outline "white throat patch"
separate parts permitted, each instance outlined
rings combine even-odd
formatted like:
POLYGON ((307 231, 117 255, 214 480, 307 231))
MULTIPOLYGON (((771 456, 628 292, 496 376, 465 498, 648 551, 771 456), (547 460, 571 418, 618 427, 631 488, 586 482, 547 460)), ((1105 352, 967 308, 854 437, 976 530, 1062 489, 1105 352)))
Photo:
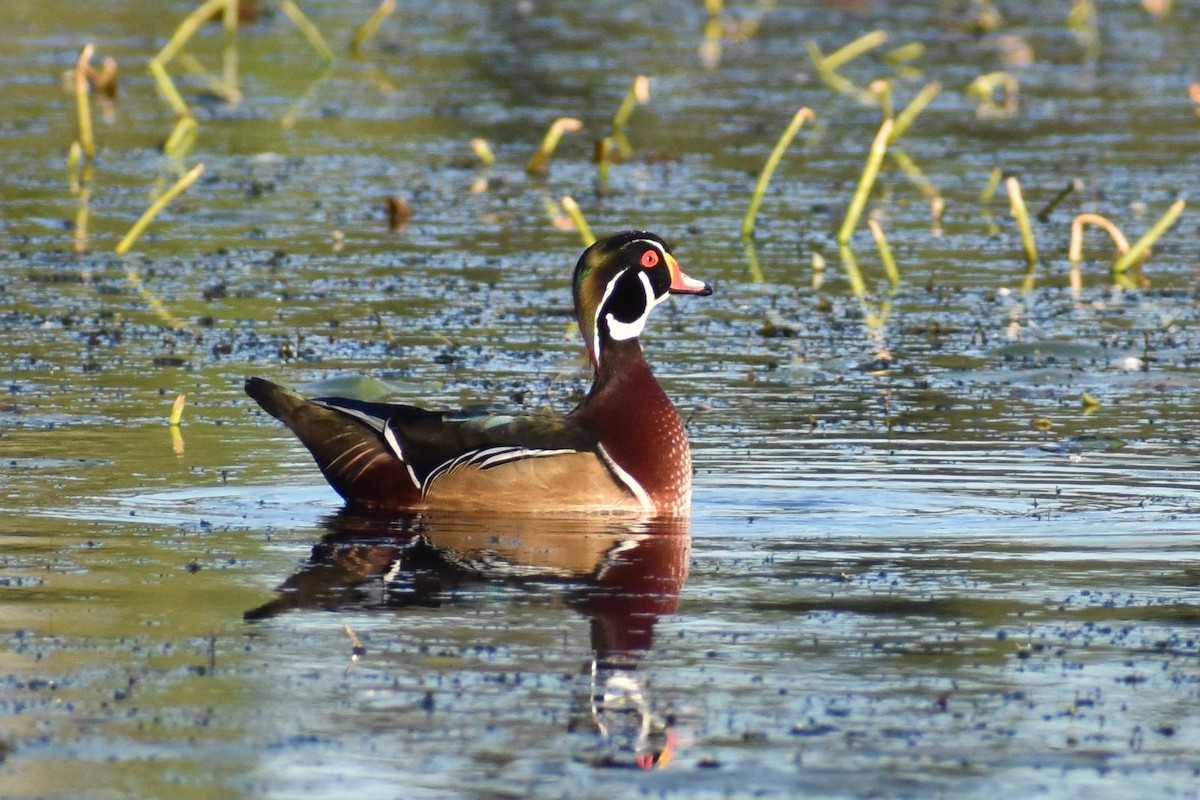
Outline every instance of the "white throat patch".
MULTIPOLYGON (((641 333, 651 310, 668 295, 656 299, 647 274, 639 269, 636 274, 645 291, 646 299, 645 309, 641 316, 630 322, 617 321, 611 313, 603 315, 611 337, 615 341, 624 341, 638 337, 641 333)), ((618 283, 631 270, 624 270, 612 279, 607 285, 598 307, 594 327, 593 351, 598 363, 600 359, 600 316, 605 305, 618 283)))

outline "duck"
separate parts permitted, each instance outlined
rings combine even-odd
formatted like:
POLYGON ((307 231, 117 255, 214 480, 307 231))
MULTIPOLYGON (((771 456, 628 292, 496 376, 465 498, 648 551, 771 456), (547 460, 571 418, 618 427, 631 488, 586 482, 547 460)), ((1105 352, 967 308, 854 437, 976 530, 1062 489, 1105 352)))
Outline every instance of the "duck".
POLYGON ((627 231, 594 241, 578 259, 572 282, 574 311, 593 369, 593 384, 583 400, 567 414, 479 414, 337 397, 307 398, 267 379, 250 377, 244 391, 272 416, 288 427, 309 451, 329 484, 351 508, 380 512, 627 513, 685 517, 690 513, 692 473, 690 445, 683 421, 647 363, 639 339, 653 309, 672 295, 711 296, 712 286, 685 274, 662 237, 646 231, 627 231))

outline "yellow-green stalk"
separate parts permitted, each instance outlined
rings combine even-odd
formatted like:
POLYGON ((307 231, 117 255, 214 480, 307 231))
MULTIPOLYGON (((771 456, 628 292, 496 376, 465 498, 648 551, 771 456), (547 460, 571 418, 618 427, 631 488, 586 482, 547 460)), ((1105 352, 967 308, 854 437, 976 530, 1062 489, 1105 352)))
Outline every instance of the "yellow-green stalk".
POLYGON ((748 270, 751 278, 751 282, 758 284, 764 283, 764 278, 754 243, 747 238, 744 242, 744 254, 746 258, 748 270))
POLYGON ((1023 242, 1027 264, 1031 270, 1039 260, 1036 244, 1030 222, 1027 208, 1022 195, 1018 180, 1014 177, 1009 177, 1005 183, 1010 200, 1010 210, 1018 225, 1023 242))
POLYGON ((352 54, 358 55, 363 44, 375 35, 377 30, 384 20, 394 12, 396 5, 395 0, 383 0, 370 17, 356 31, 349 45, 349 49, 352 54))
POLYGON ((933 82, 924 86, 902 112, 897 116, 891 137, 893 141, 905 133, 919 114, 928 106, 941 90, 941 83, 933 82))
POLYGON ((649 79, 643 75, 638 75, 614 116, 613 123, 614 140, 617 144, 623 156, 627 158, 631 155, 632 149, 623 133, 636 105, 646 105, 649 101, 649 79))
POLYGON ((168 63, 199 28, 226 6, 230 0, 207 0, 185 17, 164 47, 151 59, 161 65, 168 63))
POLYGON ((1130 248, 1129 242, 1120 229, 1108 219, 1098 214, 1090 213, 1084 213, 1076 216, 1072 223, 1069 250, 1069 261, 1076 264, 1082 260, 1082 251, 1083 229, 1084 225, 1089 224, 1099 227, 1107 232, 1121 254, 1128 252, 1130 248))
POLYGON ((470 143, 473 151, 480 160, 486 166, 493 166, 496 162, 496 158, 492 149, 489 144, 485 139, 476 137, 472 139, 470 143))
POLYGON ((842 225, 837 236, 838 245, 848 244, 869 197, 883 159, 887 151, 888 142, 894 124, 894 120, 888 119, 883 122, 870 150, 864 169, 842 225))
POLYGON ((116 255, 125 255, 155 217, 176 197, 196 181, 204 171, 204 164, 198 164, 183 176, 172 186, 154 201, 134 224, 115 248, 116 255))
POLYGON ((880 224, 874 219, 869 219, 867 224, 875 240, 886 273, 893 290, 900 285, 900 274, 890 247, 882 228, 880 224))
POLYGON ((564 117, 556 120, 547 131, 538 150, 531 156, 526 166, 526 170, 530 175, 537 176, 544 175, 547 171, 549 159, 558 145, 564 132, 576 132, 583 128, 583 122, 574 118, 564 117))
POLYGON ((317 27, 292 0, 279 0, 280 8, 302 33, 312 47, 327 64, 331 64, 334 60, 334 55, 317 27))
POLYGON ((171 158, 180 159, 187 151, 193 143, 198 124, 192 116, 182 116, 178 120, 163 145, 163 153, 171 158))
POLYGON ((842 244, 839 248, 839 254, 853 294, 859 298, 864 298, 866 294, 866 287, 861 272, 851 248, 842 244))
POLYGON ((169 427, 180 427, 182 415, 186 400, 186 394, 178 394, 173 403, 169 419, 169 427))
POLYGON ((151 59, 148 65, 149 69, 155 80, 158 88, 173 110, 180 116, 191 116, 190 110, 161 62, 156 59, 151 59))
POLYGON ((589 247, 597 240, 592 232, 581 210, 575 200, 570 196, 564 196, 561 201, 563 208, 570 217, 579 233, 585 247, 589 247))
POLYGON ((88 65, 94 52, 94 45, 88 43, 83 49, 77 62, 74 75, 74 87, 77 104, 77 113, 79 132, 79 140, 83 153, 89 161, 95 159, 95 151, 89 93, 88 74, 88 65))
POLYGON ((1173 203, 1166 213, 1115 262, 1111 270, 1119 276, 1142 259, 1147 250, 1171 227, 1182 213, 1187 204, 1182 198, 1173 203))
POLYGON ((850 61, 879 46, 887 41, 887 31, 877 30, 864 35, 845 45, 822 59, 818 66, 822 69, 834 72, 850 61))
POLYGON ((240 99, 237 43, 239 0, 226 0, 223 15, 223 23, 225 38, 223 65, 223 82, 226 100, 237 103, 240 99))
POLYGON ((792 119, 772 150, 761 172, 744 219, 741 232, 743 238, 748 238, 752 236, 758 211, 769 182, 785 151, 806 120, 812 120, 814 115, 810 108, 802 107, 795 112, 792 119))
POLYGON ((979 202, 983 205, 989 205, 993 199, 1003 176, 1002 170, 998 167, 994 167, 990 172, 988 180, 979 196, 979 202))

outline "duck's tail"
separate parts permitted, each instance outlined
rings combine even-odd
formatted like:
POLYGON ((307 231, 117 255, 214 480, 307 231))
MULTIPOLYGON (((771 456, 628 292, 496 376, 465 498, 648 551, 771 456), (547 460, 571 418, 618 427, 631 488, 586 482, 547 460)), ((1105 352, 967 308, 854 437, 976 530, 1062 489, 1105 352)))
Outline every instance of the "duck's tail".
POLYGON ((246 381, 245 390, 264 410, 284 423, 309 450, 328 482, 351 505, 368 508, 409 509, 420 502, 420 492, 407 467, 385 440, 383 431, 387 418, 371 418, 363 414, 351 415, 321 402, 307 399, 284 387, 263 379, 252 377, 246 381))

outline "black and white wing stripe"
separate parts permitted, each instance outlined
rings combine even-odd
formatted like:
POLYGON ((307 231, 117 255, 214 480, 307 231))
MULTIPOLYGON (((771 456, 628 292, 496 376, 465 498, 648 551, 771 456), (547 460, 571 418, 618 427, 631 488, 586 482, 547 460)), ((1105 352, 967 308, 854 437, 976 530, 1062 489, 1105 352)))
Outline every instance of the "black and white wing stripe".
POLYGON ((420 486, 424 495, 436 479, 450 474, 457 470, 468 467, 485 470, 526 459, 548 457, 575 453, 579 451, 570 448, 554 449, 529 448, 517 445, 499 445, 472 450, 442 463, 429 472, 420 486))

